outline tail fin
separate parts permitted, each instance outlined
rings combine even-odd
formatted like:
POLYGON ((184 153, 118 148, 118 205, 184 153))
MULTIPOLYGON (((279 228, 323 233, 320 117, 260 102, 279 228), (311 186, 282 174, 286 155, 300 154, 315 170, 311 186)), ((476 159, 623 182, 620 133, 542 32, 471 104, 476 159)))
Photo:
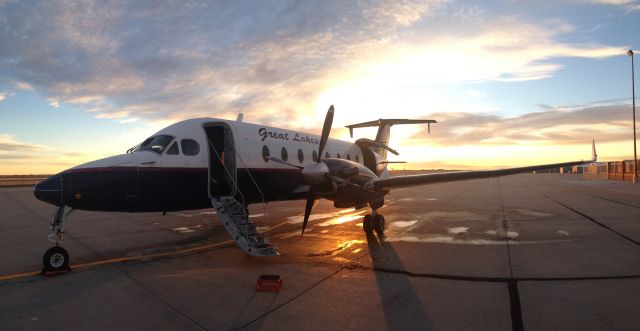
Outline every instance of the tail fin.
MULTIPOLYGON (((373 127, 378 126, 379 128, 376 137, 375 142, 383 146, 387 146, 389 141, 390 135, 390 130, 391 126, 398 124, 428 124, 428 131, 430 134, 430 125, 438 122, 435 120, 423 120, 401 119, 381 119, 372 121, 345 126, 349 129, 351 137, 353 137, 353 128, 373 127)), ((379 145, 376 149, 376 153, 380 154, 385 160, 386 158, 387 149, 380 146, 379 145)))

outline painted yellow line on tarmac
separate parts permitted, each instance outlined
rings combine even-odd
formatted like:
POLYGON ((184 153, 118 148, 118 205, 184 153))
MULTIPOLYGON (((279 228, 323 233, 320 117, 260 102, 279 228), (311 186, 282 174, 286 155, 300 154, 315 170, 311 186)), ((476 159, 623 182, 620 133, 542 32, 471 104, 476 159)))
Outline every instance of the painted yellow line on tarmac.
MULTIPOLYGON (((226 245, 235 242, 232 240, 228 240, 222 242, 210 244, 168 252, 134 256, 108 259, 89 262, 70 265, 71 269, 80 269, 118 263, 164 257, 202 251, 226 245)), ((5 281, 40 275, 41 271, 32 271, 0 276, 0 281, 5 281)))
POLYGON ((25 277, 35 276, 40 274, 42 272, 38 271, 34 271, 32 272, 27 272, 12 274, 10 275, 0 276, 0 281, 10 280, 17 279, 25 277))
MULTIPOLYGON (((78 269, 87 268, 111 264, 141 260, 157 258, 183 254, 197 252, 206 250, 226 245, 234 242, 234 240, 227 240, 221 242, 192 247, 175 251, 142 255, 127 257, 116 258, 94 261, 70 265, 71 269, 78 269)), ((23 278, 40 275, 41 271, 33 271, 31 272, 24 272, 0 276, 0 282, 3 281, 13 280, 23 278)), ((269 228, 274 229, 287 224, 287 220, 269 228)))

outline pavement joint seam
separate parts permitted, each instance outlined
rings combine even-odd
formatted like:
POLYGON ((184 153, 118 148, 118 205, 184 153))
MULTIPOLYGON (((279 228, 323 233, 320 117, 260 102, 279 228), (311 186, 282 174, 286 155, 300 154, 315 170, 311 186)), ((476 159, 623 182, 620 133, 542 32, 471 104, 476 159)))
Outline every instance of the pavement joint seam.
POLYGON ((128 278, 137 284, 141 288, 147 292, 157 300, 183 317, 202 329, 208 331, 209 329, 197 321, 186 314, 177 307, 165 300, 146 286, 140 281, 136 278, 131 275, 125 270, 121 267, 116 265, 115 268, 121 272, 128 278))
POLYGON ((270 314, 287 305, 303 295, 307 293, 319 285, 336 275, 343 270, 348 267, 342 266, 337 270, 321 279, 306 289, 277 306, 267 311, 261 315, 252 320, 247 322, 239 327, 233 328, 233 330, 240 330, 245 328, 249 326, 257 321, 266 317, 270 314))
POLYGON ((511 255, 510 248, 510 243, 511 239, 508 235, 508 223, 506 218, 504 201, 500 177, 496 177, 499 198, 500 198, 501 213, 503 229, 506 240, 506 244, 507 256, 510 274, 512 280, 507 282, 509 295, 510 309, 510 313, 512 325, 512 330, 523 330, 523 324, 521 306, 518 288, 518 282, 514 278, 511 255))
POLYGON ((600 196, 587 193, 584 193, 587 195, 604 200, 618 204, 634 208, 639 209, 640 209, 640 206, 615 200, 607 198, 600 196))
POLYGON ((520 282, 526 281, 533 282, 569 281, 583 281, 606 280, 640 279, 640 274, 630 275, 608 276, 588 276, 566 277, 516 277, 512 278, 506 277, 494 277, 472 276, 423 273, 415 273, 410 271, 378 267, 368 267, 356 264, 351 265, 348 269, 356 269, 368 271, 374 271, 395 274, 400 274, 412 277, 460 281, 495 283, 508 283, 513 281, 520 282))
POLYGON ((603 223, 598 221, 592 217, 581 212, 545 194, 545 197, 570 210, 577 214, 582 216, 603 228, 629 241, 638 246, 640 246, 640 242, 637 241, 623 234, 608 226, 603 223))

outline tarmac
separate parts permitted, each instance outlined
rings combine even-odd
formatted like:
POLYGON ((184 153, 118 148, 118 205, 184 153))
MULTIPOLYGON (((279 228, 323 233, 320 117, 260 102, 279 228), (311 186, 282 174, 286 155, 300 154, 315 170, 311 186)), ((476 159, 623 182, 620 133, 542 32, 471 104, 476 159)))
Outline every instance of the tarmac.
POLYGON ((4 252, 0 268, 0 330, 31 329, 153 330, 162 329, 207 330, 341 330, 348 329, 385 330, 457 330, 461 329, 520 330, 574 329, 579 330, 637 330, 640 323, 640 185, 622 182, 584 180, 573 174, 527 174, 393 190, 382 210, 388 226, 384 237, 366 236, 360 222, 367 210, 335 209, 329 201, 321 201, 314 210, 304 237, 300 236, 305 201, 282 202, 250 206, 253 219, 282 253, 276 257, 250 257, 235 246, 211 209, 162 214, 158 213, 131 214, 76 211, 65 222, 66 235, 64 245, 71 255, 72 272, 50 277, 39 276, 44 251, 52 245, 47 239, 53 207, 35 199, 31 187, 0 188, 0 239, 4 252), (256 292, 256 281, 260 274, 276 274, 284 277, 281 292, 256 292))

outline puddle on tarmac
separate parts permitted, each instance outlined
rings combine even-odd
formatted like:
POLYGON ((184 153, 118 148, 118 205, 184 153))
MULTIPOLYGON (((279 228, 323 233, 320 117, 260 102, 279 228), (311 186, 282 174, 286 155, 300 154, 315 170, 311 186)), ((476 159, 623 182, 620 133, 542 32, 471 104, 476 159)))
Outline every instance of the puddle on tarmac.
POLYGON ((518 237, 519 235, 519 233, 512 231, 508 231, 507 233, 507 237, 511 239, 514 239, 518 237))
POLYGON ((179 227, 171 229, 180 233, 188 233, 195 232, 194 228, 195 229, 197 229, 202 227, 202 225, 195 225, 197 226, 187 227, 179 227))
MULTIPOLYGON (((400 237, 394 237, 385 240, 388 242, 399 242, 422 243, 456 244, 461 245, 505 245, 507 241, 503 240, 474 239, 461 239, 450 237, 437 236, 431 237, 425 237, 421 238, 412 236, 402 236, 400 237)), ((509 245, 538 244, 549 243, 566 242, 571 240, 548 240, 546 241, 509 241, 509 245)))
POLYGON ((493 217, 490 215, 486 215, 464 211, 456 211, 452 212, 442 211, 434 211, 423 214, 424 218, 430 221, 486 221, 493 220, 493 217))
POLYGON ((557 233, 565 236, 569 236, 570 235, 569 232, 561 230, 558 230, 557 233))
POLYGON ((457 234, 466 233, 468 229, 468 227, 456 227, 452 228, 449 228, 448 231, 449 234, 457 234))
MULTIPOLYGON (((314 214, 312 213, 309 218, 309 221, 327 218, 334 217, 338 214, 338 215, 346 213, 353 212, 353 209, 346 209, 344 210, 340 210, 336 212, 326 213, 314 214)), ((304 215, 298 215, 294 216, 287 217, 289 225, 290 224, 296 224, 303 223, 304 219, 304 215)))
MULTIPOLYGON (((275 237, 283 239, 292 238, 292 237, 301 236, 302 234, 301 229, 297 229, 299 230, 296 230, 280 234, 275 236, 275 237)), ((303 236, 307 236, 308 233, 313 231, 313 228, 309 228, 309 227, 305 229, 305 235, 303 236)), ((309 234, 308 236, 314 236, 313 234, 309 234)), ((318 234, 314 235, 317 236, 317 235, 318 234)))
POLYGON ((215 211, 203 211, 205 212, 200 212, 199 215, 213 215, 218 213, 215 211))
POLYGON ((484 232, 487 234, 492 235, 496 235, 497 233, 497 232, 493 230, 489 230, 484 232))
POLYGON ((342 251, 346 250, 355 245, 359 245, 364 243, 366 241, 362 240, 348 240, 341 244, 339 244, 337 248, 317 253, 310 253, 306 255, 309 257, 315 257, 330 256, 335 255, 341 252, 342 251))
POLYGON ((419 221, 415 220, 412 220, 408 221, 395 221, 390 223, 389 226, 394 227, 408 227, 413 225, 417 223, 419 221))
POLYGON ((337 225, 356 220, 360 219, 364 216, 361 215, 367 211, 365 210, 333 218, 324 222, 317 224, 317 226, 324 227, 333 225, 337 225))
POLYGON ((524 216, 538 217, 543 218, 549 217, 553 217, 554 215, 552 214, 530 210, 524 209, 515 209, 514 211, 524 216))

